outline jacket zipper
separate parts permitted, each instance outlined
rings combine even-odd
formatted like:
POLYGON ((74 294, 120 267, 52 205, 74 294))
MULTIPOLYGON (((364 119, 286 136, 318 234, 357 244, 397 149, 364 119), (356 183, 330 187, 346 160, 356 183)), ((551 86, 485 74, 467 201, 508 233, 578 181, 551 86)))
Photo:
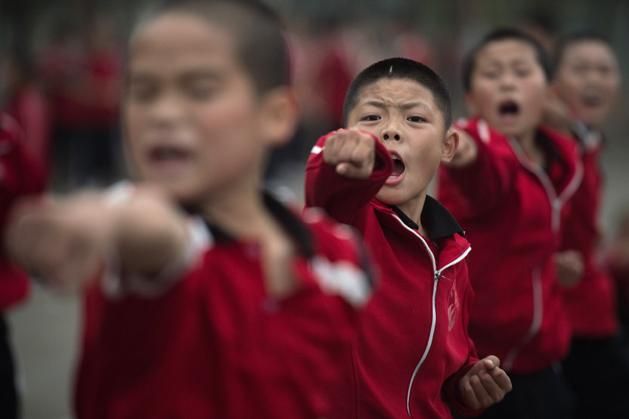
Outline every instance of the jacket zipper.
POLYGON ((410 407, 410 403, 413 385, 418 372, 428 356, 432 345, 437 322, 436 307, 436 299, 439 280, 443 271, 461 262, 468 255, 471 250, 471 246, 466 249, 462 254, 451 262, 439 269, 436 266, 436 259, 432 251, 427 243, 421 235, 416 231, 410 228, 397 216, 392 216, 406 229, 418 237, 425 248, 430 258, 433 269, 433 286, 431 310, 431 324, 427 343, 423 353, 412 373, 407 390, 406 403, 406 408, 408 416, 412 416, 410 407))
MULTIPOLYGON (((570 182, 562 192, 558 195, 548 175, 538 167, 530 164, 521 156, 522 150, 519 144, 514 140, 510 138, 509 141, 515 154, 521 165, 535 175, 540 182, 549 200, 551 208, 551 229, 554 234, 558 234, 561 226, 561 210, 568 198, 574 194, 581 183, 583 175, 583 168, 579 160, 577 163, 576 172, 570 182)), ((534 338, 541 328, 542 319, 544 310, 543 303, 543 293, 541 279, 541 267, 537 266, 534 270, 531 277, 533 294, 533 316, 529 331, 522 341, 508 352, 504 362, 504 366, 506 370, 511 370, 516 359, 525 345, 529 343, 534 338)))

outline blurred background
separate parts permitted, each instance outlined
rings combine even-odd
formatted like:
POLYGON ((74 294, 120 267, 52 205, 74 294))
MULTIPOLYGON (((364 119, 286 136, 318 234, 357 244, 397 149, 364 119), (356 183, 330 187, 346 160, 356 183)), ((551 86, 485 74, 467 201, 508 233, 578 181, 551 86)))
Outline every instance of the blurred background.
MULTIPOLYGON (((516 25, 533 33, 550 49, 559 35, 575 30, 592 29, 608 37, 618 53, 624 80, 629 80, 629 53, 625 47, 629 37, 629 2, 624 0, 558 0, 554 1, 496 0, 267 0, 284 16, 294 61, 294 78, 303 114, 302 122, 293 142, 273 155, 268 174, 269 186, 296 200, 300 200, 303 168, 309 149, 318 136, 339 126, 344 92, 351 79, 361 68, 379 59, 392 56, 406 56, 429 64, 445 77, 453 95, 457 115, 464 116, 459 70, 462 54, 486 32, 496 26, 516 25)), ((136 15, 150 2, 126 0, 0 0, 0 87, 0 104, 23 123, 30 145, 50 163, 52 190, 63 192, 79 187, 105 185, 125 176, 118 112, 124 62, 124 41, 136 15)), ((24 419, 70 419, 71 384, 77 346, 80 306, 75 298, 53 295, 36 288, 30 299, 9 315, 18 364, 24 419)), ((602 222, 608 235, 616 229, 618 217, 629 207, 629 168, 629 117, 622 99, 607 129, 608 139, 604 157, 607 191, 602 222)), ((629 87, 627 81, 623 87, 625 97, 629 87)))

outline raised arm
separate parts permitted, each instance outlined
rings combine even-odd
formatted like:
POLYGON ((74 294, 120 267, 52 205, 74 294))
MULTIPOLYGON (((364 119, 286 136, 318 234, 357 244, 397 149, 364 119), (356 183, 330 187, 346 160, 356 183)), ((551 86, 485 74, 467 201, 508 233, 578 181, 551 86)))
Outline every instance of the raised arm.
POLYGON ((512 151, 508 141, 504 136, 489 129, 488 125, 483 120, 471 120, 456 124, 459 131, 459 146, 453 160, 441 168, 438 191, 440 200, 460 218, 474 217, 491 210, 504 200, 510 192, 514 180, 518 162, 512 151))

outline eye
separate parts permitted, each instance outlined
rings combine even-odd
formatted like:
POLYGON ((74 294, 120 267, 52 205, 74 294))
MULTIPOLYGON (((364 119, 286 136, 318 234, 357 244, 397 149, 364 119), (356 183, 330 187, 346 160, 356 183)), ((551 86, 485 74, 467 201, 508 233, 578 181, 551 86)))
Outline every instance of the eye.
POLYGON ((190 98, 194 100, 201 101, 205 101, 211 98, 215 95, 218 90, 218 88, 214 83, 210 83, 205 81, 192 81, 194 82, 184 83, 183 89, 186 95, 190 98))
POLYGON ((369 122, 378 121, 382 118, 378 115, 374 114, 369 114, 360 118, 360 121, 365 121, 369 122))
POLYGON ((413 115, 413 116, 406 117, 409 122, 418 123, 422 123, 427 122, 427 119, 421 116, 417 115, 413 115))
POLYGON ((606 76, 611 74, 612 72, 612 68, 608 66, 599 66, 598 69, 599 74, 603 76, 606 76))
POLYGON ((531 73, 531 69, 528 67, 518 67, 514 69, 514 72, 517 77, 522 78, 526 77, 531 73))
POLYGON ((139 82, 137 83, 131 82, 127 88, 128 94, 129 99, 136 102, 141 103, 147 103, 153 101, 159 94, 159 89, 157 85, 153 83, 139 82))
POLYGON ((484 70, 480 72, 481 77, 493 80, 498 78, 500 74, 499 73, 497 70, 484 70))

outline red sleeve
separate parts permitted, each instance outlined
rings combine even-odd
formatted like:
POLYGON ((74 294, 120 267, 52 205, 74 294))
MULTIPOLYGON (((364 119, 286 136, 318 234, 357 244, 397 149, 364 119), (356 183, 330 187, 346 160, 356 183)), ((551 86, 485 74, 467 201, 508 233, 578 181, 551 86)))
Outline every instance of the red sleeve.
POLYGON ((376 157, 373 172, 368 179, 353 179, 337 174, 335 166, 324 163, 322 153, 326 140, 332 134, 328 134, 318 140, 312 150, 306 166, 305 191, 306 207, 322 207, 328 214, 338 221, 352 225, 365 205, 375 196, 391 173, 392 169, 392 161, 386 148, 375 138, 375 147, 376 157))
MULTIPOLYGON (((43 191, 45 184, 44 171, 40 161, 32 156, 24 145, 21 131, 13 119, 4 114, 0 114, 0 242, 2 243, 8 216, 13 205, 18 198, 30 195, 35 195, 43 191)), ((28 293, 29 285, 26 274, 7 261, 4 252, 3 246, 0 244, 0 312, 25 298, 28 293)))
POLYGON ((50 120, 48 110, 43 96, 34 88, 29 88, 22 91, 21 98, 16 105, 16 113, 15 117, 24 130, 24 143, 34 158, 40 159, 42 166, 46 167, 50 138, 50 120))
POLYGON ((470 408, 461 401, 461 393, 459 387, 459 383, 465 374, 470 370, 477 360, 476 358, 470 358, 469 362, 455 374, 448 379, 444 385, 443 389, 445 398, 447 401, 450 407, 458 416, 467 417, 475 417, 481 414, 485 409, 475 410, 470 408))
POLYGON ((442 166, 439 181, 439 199, 460 218, 471 218, 491 210, 501 202, 511 190, 511 186, 514 179, 518 163, 505 137, 489 128, 483 120, 469 120, 458 124, 460 128, 470 135, 478 147, 478 152, 476 160, 467 166, 459 168, 442 166))

